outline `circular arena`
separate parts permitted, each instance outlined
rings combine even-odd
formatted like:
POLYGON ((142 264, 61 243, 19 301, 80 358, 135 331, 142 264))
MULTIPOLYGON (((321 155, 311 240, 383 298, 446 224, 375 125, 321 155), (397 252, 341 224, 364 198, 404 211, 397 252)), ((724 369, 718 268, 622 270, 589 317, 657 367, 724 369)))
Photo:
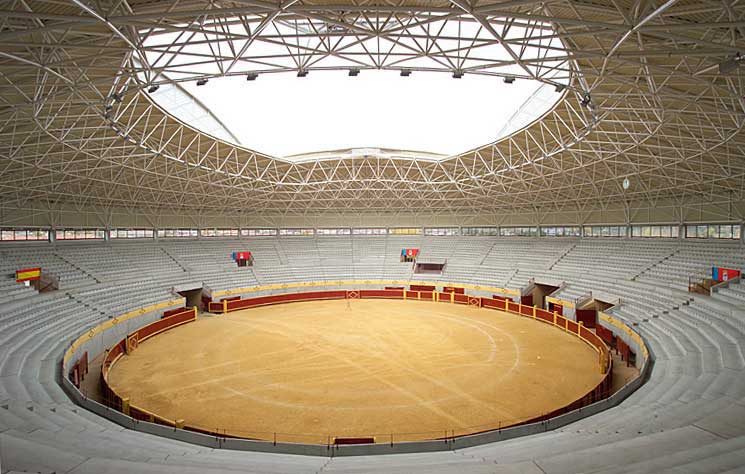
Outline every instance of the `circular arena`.
POLYGON ((389 441, 432 439, 473 433, 516 424, 544 415, 580 399, 604 380, 595 348, 574 336, 533 320, 494 314, 467 306, 392 301, 348 300, 307 302, 243 310, 218 318, 210 318, 168 333, 144 345, 109 370, 108 380, 112 390, 144 409, 171 419, 188 419, 197 427, 243 437, 330 445, 331 438, 363 438, 389 441), (190 347, 188 353, 172 351, 174 347, 190 347))
POLYGON ((684 1, 334 1, 73 0, 6 2, 0 12, 0 473, 277 473, 356 472, 459 473, 740 472, 745 461, 745 290, 739 278, 745 263, 745 151, 742 57, 745 46, 745 7, 736 2, 684 1))

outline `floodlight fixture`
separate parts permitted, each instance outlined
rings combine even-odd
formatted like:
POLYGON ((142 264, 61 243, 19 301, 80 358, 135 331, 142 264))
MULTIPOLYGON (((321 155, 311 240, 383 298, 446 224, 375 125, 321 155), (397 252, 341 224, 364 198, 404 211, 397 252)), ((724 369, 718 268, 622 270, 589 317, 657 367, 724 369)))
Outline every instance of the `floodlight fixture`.
POLYGON ((581 104, 586 107, 590 105, 592 100, 589 92, 586 92, 583 97, 581 101, 581 104))
POLYGON ((566 87, 566 85, 562 84, 556 84, 555 87, 555 91, 558 93, 560 93, 564 91, 566 87))
POLYGON ((302 78, 306 77, 308 75, 308 71, 306 70, 298 70, 297 75, 297 77, 302 78))
POLYGON ((452 76, 454 79, 458 79, 462 78, 464 74, 463 71, 457 70, 453 72, 452 76))
POLYGON ((246 80, 249 81, 255 81, 258 77, 258 73, 248 73, 246 76, 246 80))
POLYGON ((731 72, 735 70, 739 67, 742 57, 739 52, 732 57, 718 64, 719 72, 722 74, 726 74, 731 72))
POLYGON ((409 69, 402 69, 400 72, 400 76, 403 77, 408 77, 410 76, 412 71, 409 69))
POLYGON ((353 77, 355 77, 359 75, 360 73, 360 69, 356 68, 349 69, 348 76, 353 77))
POLYGON ((513 76, 506 76, 503 78, 503 82, 506 84, 510 84, 514 83, 515 79, 515 77, 513 76))
POLYGON ((158 85, 152 85, 148 88, 148 92, 152 94, 153 93, 154 93, 158 90, 160 86, 158 85))
POLYGON ((208 83, 208 79, 204 78, 203 79, 199 79, 196 81, 196 85, 199 86, 203 86, 207 84, 208 83))

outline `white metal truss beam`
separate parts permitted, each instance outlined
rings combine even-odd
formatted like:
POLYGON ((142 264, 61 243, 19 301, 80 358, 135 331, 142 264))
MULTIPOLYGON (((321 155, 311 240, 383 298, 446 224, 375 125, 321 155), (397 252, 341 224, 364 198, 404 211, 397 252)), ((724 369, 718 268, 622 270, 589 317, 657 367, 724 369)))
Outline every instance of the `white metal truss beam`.
POLYGON ((745 5, 728 1, 645 3, 518 0, 498 3, 461 0, 371 5, 367 2, 260 1, 215 3, 206 0, 26 2, 6 2, 0 10, 0 208, 33 208, 69 205, 108 212, 115 208, 147 209, 149 213, 234 213, 238 210, 269 215, 330 215, 344 213, 499 214, 520 210, 536 215, 573 209, 578 213, 604 209, 622 200, 639 208, 666 200, 721 203, 745 201, 745 93, 740 69, 721 73, 719 65, 745 50, 745 5), (540 120, 502 140, 442 161, 386 156, 343 156, 293 163, 222 142, 189 127, 163 112, 142 91, 151 85, 228 75, 352 67, 363 69, 420 70, 517 77, 554 84, 569 82, 562 100, 540 120), (252 44, 271 45, 273 54, 255 55, 252 44), (627 191, 619 185, 627 176, 633 184, 627 191), (503 48, 504 56, 494 55, 495 47, 503 48), (581 104, 589 92, 590 105, 581 104))

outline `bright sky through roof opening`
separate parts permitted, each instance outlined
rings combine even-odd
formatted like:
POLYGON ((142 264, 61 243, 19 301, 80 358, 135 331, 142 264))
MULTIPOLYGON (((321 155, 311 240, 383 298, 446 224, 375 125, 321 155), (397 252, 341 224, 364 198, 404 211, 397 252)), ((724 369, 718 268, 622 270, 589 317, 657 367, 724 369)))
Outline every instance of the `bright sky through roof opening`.
MULTIPOLYGON (((362 70, 358 77, 350 77, 343 71, 311 71, 306 78, 299 78, 293 73, 262 74, 254 81, 246 81, 244 76, 211 79, 205 86, 198 86, 192 81, 180 84, 200 101, 248 148, 279 157, 328 150, 368 147, 423 151, 448 155, 460 153, 494 141, 512 130, 503 130, 510 119, 541 85, 538 81, 517 80, 512 84, 505 84, 500 77, 469 75, 457 80, 444 73, 413 72, 410 77, 401 77, 394 71, 362 70)), ((520 116, 522 126, 544 114, 561 96, 552 89, 546 102, 546 86, 542 92, 545 100, 529 103, 520 116)), ((169 105, 159 100, 159 92, 152 96, 168 111, 169 105)), ((189 119, 172 110, 175 115, 188 123, 189 119)))

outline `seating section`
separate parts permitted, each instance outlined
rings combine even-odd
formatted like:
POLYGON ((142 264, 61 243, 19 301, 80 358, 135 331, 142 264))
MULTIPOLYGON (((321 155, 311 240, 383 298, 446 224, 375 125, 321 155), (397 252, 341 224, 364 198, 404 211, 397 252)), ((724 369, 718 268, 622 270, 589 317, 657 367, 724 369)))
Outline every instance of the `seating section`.
POLYGON ((100 245, 90 244, 83 246, 61 246, 57 252, 61 257, 76 264, 80 269, 91 275, 100 282, 128 280, 155 277, 165 278, 171 276, 175 278, 184 273, 184 269, 179 266, 158 246, 145 246, 128 243, 121 243, 117 242, 116 245, 100 245))
POLYGON ((745 286, 740 282, 725 287, 716 289, 713 295, 715 299, 719 299, 737 306, 742 306, 745 310, 745 286))
POLYGON ((309 473, 313 472, 458 473, 515 472, 576 473, 739 472, 745 462, 745 286, 733 284, 710 297, 685 293, 689 274, 705 276, 712 264, 742 268, 745 264, 743 247, 727 243, 599 239, 595 240, 397 236, 260 238, 237 241, 174 241, 14 246, 0 248, 0 294, 5 298, 0 317, 0 456, 3 472, 112 473, 309 473), (645 336, 656 359, 649 382, 618 406, 553 432, 455 451, 371 457, 331 458, 213 450, 127 430, 72 404, 56 382, 60 356, 76 335, 115 315, 171 297, 172 286, 197 281, 216 289, 288 281, 391 278, 412 279, 412 264, 399 262, 401 248, 420 248, 423 256, 449 259, 442 279, 520 288, 531 279, 565 283, 559 294, 573 299, 592 291, 595 296, 622 302, 613 312, 645 336), (9 276, 16 268, 36 265, 60 276, 62 289, 42 295, 18 286, 9 276), (231 251, 248 250, 254 253, 255 267, 239 268, 230 260, 231 251))
POLYGON ((0 275, 0 293, 4 296, 6 301, 10 301, 18 299, 22 299, 32 295, 36 292, 33 288, 26 286, 22 283, 17 283, 14 276, 0 275))
POLYGON ((9 275, 21 268, 40 267, 45 271, 58 277, 60 288, 71 288, 96 283, 96 279, 72 263, 61 256, 61 249, 50 249, 48 245, 28 244, 21 247, 11 247, 3 246, 0 250, 0 274, 9 275))
POLYGON ((671 284, 681 289, 687 289, 689 278, 702 279, 711 276, 711 266, 718 266, 728 268, 745 268, 745 254, 739 244, 727 242, 710 245, 703 245, 699 243, 684 242, 671 244, 673 251, 669 256, 646 271, 641 275, 640 280, 645 281, 667 281, 671 284))

